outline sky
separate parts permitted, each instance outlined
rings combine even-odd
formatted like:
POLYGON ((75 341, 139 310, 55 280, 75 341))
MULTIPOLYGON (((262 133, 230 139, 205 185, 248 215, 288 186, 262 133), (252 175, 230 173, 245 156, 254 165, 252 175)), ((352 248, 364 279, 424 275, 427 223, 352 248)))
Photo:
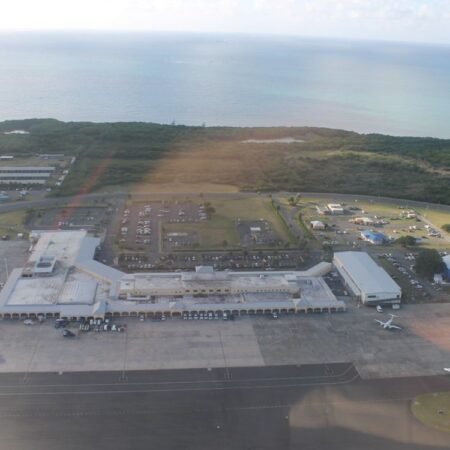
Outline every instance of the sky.
POLYGON ((221 32, 261 34, 281 34, 305 36, 407 41, 450 44, 450 0, 7 0, 2 2, 0 18, 0 31, 64 30, 119 31, 166 31, 221 32))

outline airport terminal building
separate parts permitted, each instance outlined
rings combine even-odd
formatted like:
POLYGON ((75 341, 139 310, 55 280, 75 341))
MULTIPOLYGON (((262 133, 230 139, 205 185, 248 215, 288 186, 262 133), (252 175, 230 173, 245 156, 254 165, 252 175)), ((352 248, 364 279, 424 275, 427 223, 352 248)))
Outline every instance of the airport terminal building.
POLYGON ((338 252, 334 254, 333 264, 344 280, 346 284, 356 297, 360 299, 363 304, 372 304, 376 305, 382 303, 400 303, 402 294, 401 289, 383 268, 377 265, 373 259, 365 252, 346 251, 344 252, 338 252))
POLYGON ((239 314, 332 312, 345 310, 345 304, 337 299, 322 278, 332 267, 330 263, 321 263, 306 271, 270 271, 248 272, 216 271, 210 266, 198 266, 194 272, 162 272, 127 274, 94 260, 96 250, 101 240, 88 236, 85 230, 73 231, 41 231, 31 233, 30 257, 24 267, 13 269, 0 294, 0 318, 25 318, 38 316, 76 318, 100 318, 143 315, 149 317, 160 314, 168 316, 179 316, 186 312, 211 312, 239 314))

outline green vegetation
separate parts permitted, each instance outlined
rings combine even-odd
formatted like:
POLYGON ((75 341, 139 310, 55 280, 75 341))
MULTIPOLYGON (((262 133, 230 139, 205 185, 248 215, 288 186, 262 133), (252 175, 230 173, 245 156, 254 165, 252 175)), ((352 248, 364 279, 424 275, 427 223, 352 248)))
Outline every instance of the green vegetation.
POLYGON ((26 210, 21 210, 12 212, 0 214, 0 235, 2 236, 7 235, 11 238, 15 237, 19 233, 25 233, 24 224, 26 214, 26 210))
POLYGON ((425 218, 432 222, 435 227, 441 227, 445 224, 450 222, 450 211, 448 211, 437 209, 422 208, 417 210, 423 215, 424 219, 425 218))
POLYGON ((416 244, 416 238, 410 235, 405 235, 407 236, 402 236, 395 241, 398 244, 404 247, 408 247, 415 246, 416 244))
POLYGON ((311 230, 305 223, 302 213, 299 213, 298 216, 298 220, 300 227, 302 230, 305 236, 306 236, 311 239, 315 239, 314 233, 311 230))
POLYGON ((450 414, 450 392, 438 392, 440 393, 424 394, 416 397, 412 403, 412 412, 417 419, 426 425, 445 432, 450 432, 450 422, 449 418, 450 414))
POLYGON ((194 223, 170 223, 162 225, 164 233, 177 232, 195 233, 199 244, 192 247, 197 250, 220 249, 227 247, 235 248, 239 248, 239 236, 235 228, 234 222, 229 218, 215 213, 209 221, 194 223))
POLYGON ((450 224, 445 224, 441 226, 442 229, 448 233, 450 233, 450 224))
POLYGON ((294 197, 295 196, 291 196, 287 199, 289 206, 293 206, 291 207, 297 206, 301 199, 301 195, 299 194, 298 194, 294 197))
POLYGON ((283 127, 261 128, 195 127, 141 123, 109 123, 99 124, 84 122, 65 123, 50 119, 34 120, 0 122, 0 152, 28 157, 38 150, 48 153, 61 153, 78 157, 58 195, 93 191, 102 187, 143 183, 218 184, 235 186, 242 190, 278 190, 354 193, 405 198, 447 204, 450 197, 450 140, 426 138, 396 137, 373 134, 364 135, 346 131, 305 127, 289 128, 283 127), (288 136, 301 139, 305 142, 262 144, 241 142, 248 139, 274 139, 288 136), (1 132, 24 128, 29 135, 6 135, 1 132))
POLYGON ((419 254, 416 260, 415 268, 417 273, 422 276, 426 277, 430 280, 434 274, 443 272, 445 268, 445 264, 442 259, 439 253, 436 249, 423 249, 419 254))

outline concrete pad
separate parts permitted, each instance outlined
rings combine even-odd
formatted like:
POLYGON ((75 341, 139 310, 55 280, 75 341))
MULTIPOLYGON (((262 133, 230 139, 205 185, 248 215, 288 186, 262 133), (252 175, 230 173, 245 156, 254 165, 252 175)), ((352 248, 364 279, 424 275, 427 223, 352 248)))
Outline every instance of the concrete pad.
POLYGON ((164 322, 149 322, 141 323, 137 320, 127 319, 128 328, 126 333, 102 332, 77 333, 78 337, 71 339, 62 337, 61 330, 53 329, 53 323, 49 321, 41 325, 37 324, 27 327, 21 322, 6 321, 0 322, 0 331, 2 338, 0 345, 0 372, 67 371, 143 370, 148 369, 201 368, 237 366, 259 366, 264 365, 251 321, 221 322, 190 322, 178 320, 168 320, 164 322))
POLYGON ((264 360, 267 365, 278 364, 298 364, 336 362, 353 362, 362 377, 390 377, 443 374, 442 368, 448 366, 450 359, 450 304, 431 304, 429 305, 408 305, 399 311, 395 322, 402 327, 403 331, 388 331, 379 327, 374 319, 386 319, 387 314, 378 314, 374 309, 350 307, 347 313, 339 314, 318 314, 283 318, 268 325, 263 318, 255 319, 255 330, 264 360))
POLYGON ((28 327, 21 322, 0 321, 0 372, 142 370, 150 369, 199 368, 353 362, 363 378, 395 377, 443 374, 443 367, 450 366, 450 304, 406 305, 398 313, 397 323, 402 327, 403 331, 388 331, 380 328, 374 319, 385 319, 388 315, 376 313, 375 309, 350 307, 346 313, 283 316, 276 320, 266 317, 242 317, 234 321, 187 321, 173 319, 162 322, 140 322, 136 319, 122 319, 118 322, 128 324, 127 333, 101 332, 80 333, 75 339, 63 339, 60 330, 54 330, 52 321, 28 327))

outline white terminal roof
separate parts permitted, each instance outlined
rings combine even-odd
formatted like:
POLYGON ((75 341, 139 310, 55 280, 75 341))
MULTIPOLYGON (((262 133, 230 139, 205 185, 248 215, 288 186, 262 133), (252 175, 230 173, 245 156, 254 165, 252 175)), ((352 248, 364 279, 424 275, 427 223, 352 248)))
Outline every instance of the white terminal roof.
POLYGON ((30 237, 37 239, 28 262, 28 268, 42 257, 55 257, 57 262, 53 270, 45 276, 22 277, 23 269, 13 269, 4 287, 0 292, 0 310, 1 314, 42 313, 58 313, 64 316, 104 316, 105 312, 156 311, 182 311, 209 308, 257 308, 331 307, 345 309, 345 304, 337 300, 326 284, 320 277, 330 270, 331 264, 321 263, 306 271, 215 272, 211 266, 198 266, 194 272, 143 274, 129 275, 93 260, 95 251, 100 239, 88 237, 86 231, 41 231, 32 233, 30 237), (118 300, 119 286, 124 286, 128 292, 133 290, 136 282, 142 290, 153 289, 162 292, 150 301, 118 300), (187 287, 205 289, 227 287, 230 292, 199 297, 185 295, 178 297, 164 292, 179 287, 187 287), (300 288, 301 296, 292 296, 300 288))
POLYGON ((356 252, 349 251, 345 252, 338 252, 334 254, 334 259, 342 266, 353 281, 361 291, 366 293, 371 292, 401 292, 400 288, 384 269, 377 265, 373 259, 366 252, 356 252))
POLYGON ((92 260, 99 239, 87 237, 87 232, 83 230, 76 231, 33 231, 31 235, 36 241, 28 260, 28 267, 33 266, 42 258, 47 259, 51 257, 56 259, 56 265, 47 276, 22 277, 22 269, 14 269, 0 294, 0 305, 8 306, 31 305, 84 304, 93 304, 98 297, 106 298, 101 277, 91 277, 83 272, 82 264, 97 263, 92 260))
POLYGON ((199 272, 199 267, 196 272, 135 274, 127 275, 120 280, 119 290, 123 292, 132 291, 147 291, 163 289, 206 289, 215 288, 250 291, 252 288, 258 290, 263 289, 272 290, 276 289, 283 290, 289 290, 293 288, 291 282, 296 282, 296 278, 291 280, 288 275, 280 272, 273 272, 265 274, 257 273, 233 272, 221 272, 207 271, 203 265, 199 272))
POLYGON ((64 286, 60 294, 58 299, 58 303, 63 304, 92 304, 94 301, 97 288, 97 282, 93 280, 80 281, 67 281, 64 286))
POLYGON ((63 286, 64 281, 63 276, 31 278, 21 278, 22 269, 14 269, 8 281, 12 283, 9 295, 7 299, 7 305, 33 305, 37 304, 42 305, 53 305, 57 303, 59 294, 63 286))
MULTIPOLYGON (((55 256, 58 264, 64 267, 69 267, 74 265, 80 253, 80 249, 83 249, 82 244, 87 234, 86 230, 79 230, 77 231, 65 231, 61 232, 49 231, 33 231, 32 236, 38 236, 38 239, 29 258, 29 263, 35 263, 43 256, 55 256)), ((86 251, 86 258, 91 258, 90 253, 86 251)))

